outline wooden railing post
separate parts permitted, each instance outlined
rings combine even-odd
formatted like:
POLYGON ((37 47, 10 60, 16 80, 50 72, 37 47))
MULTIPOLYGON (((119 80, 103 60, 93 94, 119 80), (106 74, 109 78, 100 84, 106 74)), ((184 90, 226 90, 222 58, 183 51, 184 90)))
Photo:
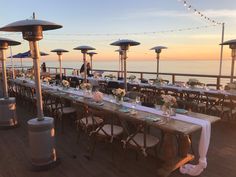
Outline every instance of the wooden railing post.
POLYGON ((143 80, 143 73, 141 71, 140 75, 140 79, 143 80))
POLYGON ((56 73, 57 75, 58 68, 56 68, 56 73))
POLYGON ((172 78, 172 84, 175 84, 175 75, 173 73, 172 78))
POLYGON ((64 68, 64 75, 66 75, 66 68, 64 68))
POLYGON ((217 78, 217 84, 216 82, 217 86, 217 90, 218 89, 220 88, 220 79, 221 79, 219 75, 217 78))

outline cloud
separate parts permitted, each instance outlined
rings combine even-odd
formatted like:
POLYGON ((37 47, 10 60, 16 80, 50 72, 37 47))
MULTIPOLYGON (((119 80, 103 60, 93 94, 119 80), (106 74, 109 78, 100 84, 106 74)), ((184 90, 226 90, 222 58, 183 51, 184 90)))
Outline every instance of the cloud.
POLYGON ((130 13, 126 14, 125 18, 133 19, 138 18, 142 18, 159 17, 173 17, 180 16, 178 17, 184 16, 188 16, 188 13, 180 12, 181 11, 170 10, 166 10, 150 9, 146 9, 146 10, 135 12, 130 13))
MULTIPOLYGON (((125 18, 132 19, 141 18, 160 17, 191 17, 190 14, 192 14, 194 15, 193 11, 187 11, 181 10, 183 11, 172 10, 168 10, 150 9, 144 9, 146 10, 141 10, 133 12, 130 12, 123 17, 125 18)), ((216 10, 212 9, 207 9, 200 12, 210 18, 217 17, 226 17, 231 18, 236 17, 236 10, 226 9, 220 9, 216 10)))
POLYGON ((207 10, 202 11, 202 13, 209 17, 226 17, 231 18, 236 17, 236 10, 223 9, 215 10, 211 9, 207 9, 207 10))

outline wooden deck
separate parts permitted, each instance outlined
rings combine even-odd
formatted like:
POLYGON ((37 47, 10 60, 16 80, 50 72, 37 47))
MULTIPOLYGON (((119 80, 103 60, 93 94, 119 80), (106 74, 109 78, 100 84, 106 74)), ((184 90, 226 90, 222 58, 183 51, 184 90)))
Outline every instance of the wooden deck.
MULTIPOLYGON (((89 142, 86 136, 82 136, 79 144, 76 143, 76 134, 75 127, 68 125, 65 130, 65 134, 57 133, 56 138, 57 152, 60 159, 60 164, 48 170, 42 171, 33 171, 30 163, 27 128, 26 124, 27 120, 36 117, 18 105, 17 109, 17 113, 20 120, 20 126, 17 128, 5 130, 0 130, 0 177, 79 177, 153 177, 157 177, 158 162, 152 157, 145 159, 140 155, 137 161, 135 159, 135 154, 133 151, 129 151, 125 160, 124 161, 122 147, 117 144, 115 158, 112 162, 110 149, 108 144, 100 143, 96 146, 94 157, 91 161, 86 158, 87 153, 86 149, 89 142)), ((236 170, 235 166, 236 162, 236 121, 222 121, 215 123, 212 127, 212 135, 211 142, 208 154, 208 167, 201 175, 201 177, 220 177, 224 176, 231 177, 236 177, 236 170)), ((199 133, 195 133, 193 137, 195 152, 197 152, 198 145, 199 133)), ((187 176, 181 174, 177 170, 168 176, 172 177, 187 176)))

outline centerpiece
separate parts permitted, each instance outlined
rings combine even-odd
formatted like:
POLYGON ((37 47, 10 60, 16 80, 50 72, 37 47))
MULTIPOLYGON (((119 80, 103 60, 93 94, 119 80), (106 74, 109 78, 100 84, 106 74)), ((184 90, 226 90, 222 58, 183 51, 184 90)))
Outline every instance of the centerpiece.
POLYGON ((70 87, 70 83, 66 80, 62 80, 62 83, 63 89, 68 89, 70 87))
POLYGON ((161 85, 163 83, 163 79, 161 77, 157 77, 157 78, 153 80, 153 83, 156 85, 161 85))
POLYGON ((117 88, 119 89, 115 89, 111 92, 114 94, 116 99, 116 103, 120 105, 122 105, 123 99, 123 98, 125 95, 126 94, 125 89, 117 88))
POLYGON ((113 79, 117 77, 112 74, 108 74, 110 75, 105 75, 104 77, 112 80, 113 79))
POLYGON ((235 81, 231 83, 229 83, 225 86, 225 90, 236 90, 236 81, 235 81))
POLYGON ((194 78, 190 78, 187 83, 189 85, 192 87, 194 87, 198 85, 202 85, 201 81, 200 83, 199 80, 194 78))
POLYGON ((48 85, 49 83, 52 79, 49 77, 44 77, 43 80, 43 82, 47 83, 48 85))
POLYGON ((32 80, 34 79, 34 75, 33 74, 29 72, 30 73, 26 73, 25 77, 32 80))
POLYGON ((94 92, 93 96, 93 100, 97 103, 101 103, 103 100, 103 93, 102 93, 98 91, 94 92))
POLYGON ((137 78, 136 77, 135 75, 131 75, 127 78, 132 82, 135 82, 133 81, 137 78))
POLYGON ((89 83, 82 83, 80 86, 81 88, 84 92, 84 96, 90 96, 92 91, 92 85, 89 83))
POLYGON ((163 115, 167 116, 167 121, 169 121, 170 117, 170 116, 172 113, 172 109, 171 107, 175 105, 177 102, 176 103, 176 98, 170 95, 163 95, 161 96, 164 103, 163 103, 162 107, 163 115))
POLYGON ((18 74, 17 72, 16 77, 25 77, 25 73, 22 71, 18 71, 18 74))

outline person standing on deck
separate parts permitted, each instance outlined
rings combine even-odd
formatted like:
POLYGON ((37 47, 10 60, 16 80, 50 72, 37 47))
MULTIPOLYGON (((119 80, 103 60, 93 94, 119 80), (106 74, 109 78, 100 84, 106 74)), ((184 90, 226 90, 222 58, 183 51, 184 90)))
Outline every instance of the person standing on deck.
MULTIPOLYGON (((94 75, 92 74, 91 73, 91 67, 89 61, 86 65, 87 68, 87 72, 86 73, 88 77, 92 77, 94 75)), ((84 70, 84 64, 83 64, 80 69, 80 74, 85 73, 84 70)))
POLYGON ((41 72, 46 72, 46 65, 44 61, 43 64, 41 66, 41 72))

